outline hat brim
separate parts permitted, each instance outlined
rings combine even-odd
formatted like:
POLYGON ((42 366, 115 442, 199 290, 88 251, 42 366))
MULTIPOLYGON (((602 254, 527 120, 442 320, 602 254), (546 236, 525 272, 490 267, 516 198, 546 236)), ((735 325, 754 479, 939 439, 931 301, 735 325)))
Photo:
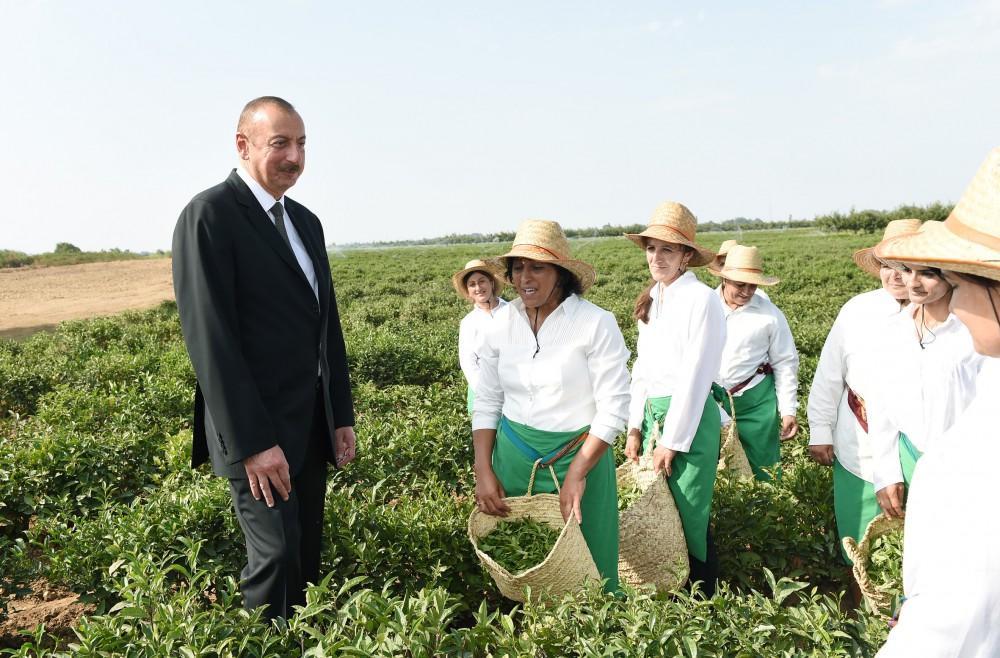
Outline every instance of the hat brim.
POLYGON ((654 225, 637 234, 623 234, 639 247, 643 247, 643 238, 652 238, 661 240, 665 242, 684 245, 692 248, 694 252, 691 259, 688 263, 688 267, 700 267, 710 263, 716 258, 716 253, 699 245, 693 241, 689 240, 680 233, 665 226, 654 225))
POLYGON ((771 286, 780 283, 780 278, 765 275, 761 273, 741 271, 728 271, 713 269, 710 265, 709 271, 716 276, 722 279, 762 286, 771 286))
POLYGON ((505 277, 503 271, 498 268, 487 260, 485 265, 479 265, 472 267, 463 269, 453 274, 451 279, 453 287, 460 298, 464 300, 471 300, 463 281, 466 276, 471 273, 477 271, 482 272, 491 278, 494 284, 494 295, 498 296, 506 284, 505 277))
POLYGON ((512 258, 521 258, 550 263, 569 271, 579 282, 581 291, 585 292, 596 282, 596 271, 591 265, 583 261, 571 259, 560 259, 552 255, 516 245, 506 254, 486 261, 495 264, 503 271, 504 281, 513 286, 513 282, 506 278, 507 261, 512 258))
POLYGON ((874 249, 874 257, 899 262, 915 263, 944 270, 966 273, 1000 281, 1000 251, 961 237, 949 230, 946 221, 942 224, 928 226, 921 232, 898 237, 879 244, 874 249))
POLYGON ((879 277, 882 263, 874 256, 874 247, 869 247, 854 252, 853 259, 858 267, 868 274, 879 277))

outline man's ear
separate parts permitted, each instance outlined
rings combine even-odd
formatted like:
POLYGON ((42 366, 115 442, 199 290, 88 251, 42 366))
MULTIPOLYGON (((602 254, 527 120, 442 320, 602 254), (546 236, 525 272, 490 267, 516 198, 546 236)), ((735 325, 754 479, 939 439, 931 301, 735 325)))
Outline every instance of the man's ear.
POLYGON ((242 133, 236 133, 236 146, 241 160, 249 160, 249 149, 250 143, 248 137, 242 133))

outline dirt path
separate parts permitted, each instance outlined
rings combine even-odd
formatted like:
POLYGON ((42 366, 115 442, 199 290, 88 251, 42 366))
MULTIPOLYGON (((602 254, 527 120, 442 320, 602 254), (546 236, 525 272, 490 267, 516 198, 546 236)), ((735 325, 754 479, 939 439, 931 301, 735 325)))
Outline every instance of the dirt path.
POLYGON ((43 268, 0 269, 0 338, 16 338, 52 327, 62 321, 114 314, 127 310, 148 308, 173 298, 172 281, 169 257, 144 260, 121 261, 43 268))

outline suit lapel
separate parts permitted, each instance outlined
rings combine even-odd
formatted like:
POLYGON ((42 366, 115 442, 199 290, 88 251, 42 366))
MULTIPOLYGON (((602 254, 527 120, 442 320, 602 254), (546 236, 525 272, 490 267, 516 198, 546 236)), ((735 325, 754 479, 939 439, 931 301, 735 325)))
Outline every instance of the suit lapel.
POLYGON ((290 248, 282 239, 270 218, 234 169, 227 181, 234 189, 238 203, 244 207, 247 220, 260 236, 282 259, 298 276, 305 285, 311 289, 310 285, 290 248))
POLYGON ((287 216, 292 222, 306 249, 312 261, 318 285, 318 296, 321 304, 325 305, 325 299, 329 299, 329 279, 327 275, 328 268, 322 259, 325 254, 325 246, 317 244, 321 242, 301 216, 307 211, 296 202, 286 197, 287 216))

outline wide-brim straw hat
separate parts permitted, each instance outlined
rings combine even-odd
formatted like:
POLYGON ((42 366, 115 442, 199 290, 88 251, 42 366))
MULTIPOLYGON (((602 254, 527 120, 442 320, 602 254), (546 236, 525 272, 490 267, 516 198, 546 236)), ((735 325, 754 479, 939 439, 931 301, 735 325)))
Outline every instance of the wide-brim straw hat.
MULTIPOLYGON (((915 233, 919 231, 921 226, 921 219, 900 219, 891 221, 886 225, 882 239, 879 244, 901 236, 915 233)), ((874 276, 880 276, 881 263, 875 255, 875 249, 878 245, 856 251, 853 255, 854 262, 864 271, 874 276)))
POLYGON ((920 233, 897 238, 876 246, 875 256, 886 260, 917 263, 925 266, 976 275, 1000 281, 1000 148, 995 148, 989 154, 949 216, 944 222, 930 226, 920 233))
POLYGON ((507 261, 512 258, 521 258, 550 263, 569 271, 578 281, 583 292, 589 289, 596 280, 596 271, 589 263, 571 258, 569 243, 559 223, 551 220, 531 219, 523 221, 518 228, 510 251, 503 255, 489 260, 502 270, 506 279, 507 261))
POLYGON ((492 279, 494 287, 494 295, 499 295, 499 293, 505 285, 504 274, 495 263, 488 262, 481 259, 473 259, 466 263, 463 269, 453 274, 451 279, 454 288, 460 297, 467 300, 470 299, 464 280, 467 275, 478 270, 492 279))
POLYGON ((685 245, 695 250, 688 264, 693 267, 705 265, 712 261, 716 256, 714 252, 699 245, 695 242, 697 222, 695 217, 688 208, 678 202, 666 202, 659 205, 654 211, 647 228, 639 234, 626 234, 624 235, 642 248, 644 238, 654 238, 670 243, 685 245))
POLYGON ((718 274, 724 264, 727 255, 730 249, 738 244, 737 240, 729 239, 731 240, 725 240, 720 246, 716 254, 711 263, 706 266, 713 274, 718 274))
POLYGON ((781 281, 777 277, 765 275, 763 271, 763 266, 761 254, 756 246, 745 246, 737 244, 730 249, 727 255, 725 264, 719 271, 709 270, 714 274, 726 280, 752 284, 760 286, 766 286, 775 285, 781 281))

